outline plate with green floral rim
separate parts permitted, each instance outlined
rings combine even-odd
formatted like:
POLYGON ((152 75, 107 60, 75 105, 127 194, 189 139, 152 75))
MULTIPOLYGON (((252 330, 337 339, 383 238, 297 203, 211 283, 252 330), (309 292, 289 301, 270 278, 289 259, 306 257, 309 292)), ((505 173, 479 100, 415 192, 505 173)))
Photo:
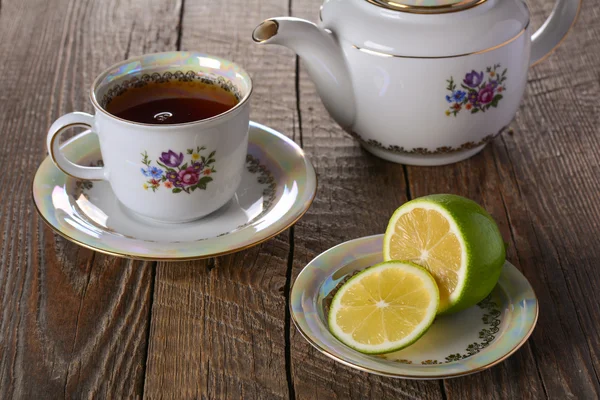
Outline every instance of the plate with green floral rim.
POLYGON ((333 359, 354 368, 379 375, 410 379, 444 379, 476 373, 502 362, 524 344, 534 329, 538 315, 538 301, 530 284, 518 269, 507 261, 504 266, 498 283, 488 297, 475 306, 453 315, 437 317, 430 329, 414 344, 400 351, 380 356, 362 354, 342 344, 329 332, 327 320, 328 307, 335 292, 354 273, 382 261, 383 235, 375 235, 345 242, 326 251, 315 258, 302 270, 292 286, 290 306, 292 319, 302 336, 318 350, 333 359))
MULTIPOLYGON (((113 255, 137 259, 160 260, 184 260, 204 258, 239 251, 267 240, 294 224, 309 208, 316 194, 317 180, 313 166, 297 144, 280 133, 263 125, 251 122, 249 128, 249 139, 247 160, 241 183, 232 200, 215 212, 199 220, 180 224, 163 223, 140 219, 127 210, 117 201, 108 182, 79 180, 66 175, 56 167, 48 156, 40 165, 33 181, 33 199, 39 213, 48 225, 64 237, 87 248, 113 255)), ((61 149, 68 159, 79 164, 93 166, 102 164, 97 136, 87 130, 64 143, 61 149)))

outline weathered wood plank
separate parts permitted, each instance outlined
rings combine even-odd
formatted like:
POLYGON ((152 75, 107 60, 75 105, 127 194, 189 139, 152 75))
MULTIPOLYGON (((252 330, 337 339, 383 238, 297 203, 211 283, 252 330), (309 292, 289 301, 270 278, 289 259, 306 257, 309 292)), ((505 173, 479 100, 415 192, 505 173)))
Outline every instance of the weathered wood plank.
MULTIPOLYGON (((389 217, 394 209, 406 200, 404 178, 402 167, 377 159, 364 151, 335 125, 326 113, 306 75, 302 73, 300 77, 300 98, 302 121, 302 135, 305 148, 311 157, 319 175, 319 193, 311 209, 295 227, 293 277, 297 276, 306 263, 323 251, 344 241, 384 231, 389 217), (381 194, 381 186, 391 191, 385 195, 381 194)), ((385 378, 361 372, 339 364, 318 352, 292 326, 291 341, 293 384, 297 398, 304 399, 332 398, 353 399, 393 399, 404 398, 443 399, 440 383, 434 381, 414 381, 385 378)))
POLYGON ((145 392, 146 398, 242 398, 246 399, 287 398, 288 392, 286 376, 283 322, 285 274, 289 247, 284 235, 253 249, 229 256, 199 262, 164 264, 160 263, 157 272, 151 323, 150 340, 145 392))
MULTIPOLYGON (((582 297, 583 310, 576 312, 579 307, 575 307, 567 292, 563 290, 561 299, 570 310, 571 318, 565 315, 555 322, 561 325, 567 323, 574 325, 572 331, 582 340, 579 351, 574 357, 566 354, 572 350, 570 346, 562 346, 559 352, 565 352, 566 361, 562 367, 554 363, 545 365, 545 360, 534 360, 534 356, 540 358, 535 346, 527 346, 503 364, 483 373, 470 377, 446 381, 444 387, 448 398, 537 398, 549 396, 555 398, 577 397, 582 398, 597 398, 597 378, 593 376, 596 365, 590 365, 589 348, 598 349, 597 336, 589 331, 597 328, 597 311, 597 307, 591 307, 592 302, 598 303, 596 297, 587 295, 588 305, 582 297), (577 319, 584 320, 583 326, 588 330, 587 335, 582 336, 577 319), (550 380, 551 371, 555 374, 557 370, 561 371, 561 378, 550 380), (526 374, 522 371, 536 371, 540 362, 544 365, 539 366, 540 377, 535 372, 526 374), (584 372, 578 377, 574 377, 573 370, 584 372)), ((440 192, 453 192, 473 198, 483 204, 497 219, 505 237, 509 238, 512 230, 510 223, 514 223, 513 219, 519 211, 511 211, 512 204, 517 203, 516 198, 510 203, 498 194, 497 187, 510 186, 509 175, 501 173, 502 167, 497 165, 511 165, 510 161, 503 163, 500 156, 490 148, 471 160, 451 167, 435 168, 408 168, 408 175, 411 197, 440 192)), ((329 147, 324 143, 331 142, 331 122, 320 121, 316 123, 319 128, 328 134, 321 133, 315 150, 309 148, 312 123, 307 117, 309 113, 305 111, 306 97, 314 97, 314 92, 307 96, 301 89, 301 110, 303 138, 308 151, 319 162, 318 153, 329 147)), ((369 204, 368 217, 361 220, 358 226, 352 228, 353 236, 361 236, 358 231, 365 227, 365 221, 372 221, 376 218, 371 213, 386 209, 379 204, 376 205, 372 202, 385 203, 387 199, 382 200, 372 195, 359 204, 369 204)), ((318 213, 319 197, 316 204, 304 220, 299 223, 296 229, 296 254, 300 256, 302 239, 301 229, 309 223, 318 224, 310 219, 314 213, 318 213)), ((321 192, 332 190, 338 185, 346 189, 353 188, 351 184, 346 183, 339 173, 331 182, 327 181, 327 176, 320 175, 321 192)), ((328 396, 332 394, 335 382, 326 381, 326 391, 319 391, 320 385, 309 384, 305 387, 310 397, 328 396)), ((559 334, 552 347, 540 340, 544 349, 550 353, 556 346, 561 347, 559 342, 568 343, 569 341, 565 335, 559 334)), ((549 1, 538 6, 540 10, 534 8, 534 14, 537 19, 551 6, 549 1)), ((305 366, 313 372, 316 379, 325 380, 324 375, 317 372, 320 368, 316 366, 305 366)), ((517 257, 518 245, 517 250, 509 249, 509 256, 518 266, 522 257, 517 257)), ((349 208, 343 200, 337 199, 335 210, 349 208)), ((531 166, 530 160, 534 157, 530 153, 528 158, 521 158, 520 164, 531 166)), ((586 293, 593 293, 598 284, 594 282, 588 285, 586 293)), ((592 58, 586 66, 579 66, 578 71, 597 65, 592 58)), ((370 179, 363 179, 360 184, 367 187, 373 179, 373 174, 369 174, 370 179)), ((317 248, 323 241, 321 234, 310 249, 317 248)), ((306 376, 295 380, 297 393, 301 393, 297 382, 306 382, 306 376)), ((294 376, 302 374, 303 368, 298 368, 294 363, 294 376)), ((323 232, 318 225, 311 227, 310 232, 323 232)), ((589 115, 597 121, 597 107, 589 115)), ((592 349, 592 362, 597 363, 598 357, 592 349)), ((553 233, 560 237, 558 226, 554 225, 553 233)), ((581 124, 593 127, 590 121, 583 120, 581 124)), ((592 210, 591 221, 597 220, 597 215, 592 210)), ((359 195, 356 190, 351 190, 353 199, 359 195)), ((537 252, 550 250, 547 244, 537 252)), ((595 271, 586 271, 585 277, 593 275, 595 271)), ((551 111, 557 116, 561 114, 557 108, 551 111)), ((579 48, 573 51, 572 57, 581 52, 579 48)), ((569 68, 563 65, 564 74, 568 74, 569 68)), ((577 33, 575 33, 571 42, 577 42, 577 33)), ((342 236, 346 229, 336 229, 342 236)), ((339 372, 332 381, 339 382, 339 372)), ((294 15, 299 15, 295 12, 298 3, 294 2, 294 15)), ((326 160, 335 165, 330 155, 326 160)), ((557 117, 556 126, 560 126, 559 119, 565 118, 557 117)), ((587 75, 597 77, 597 71, 587 75)), ((385 221, 381 221, 381 229, 384 229, 385 221)), ((597 209, 594 205, 587 204, 593 210, 597 209)), ((385 196, 375 189, 373 193, 385 196)), ((578 294, 581 298, 582 289, 578 289, 578 294)), ((593 191, 586 198, 593 198, 593 191)), ((309 363, 302 357, 302 364, 309 363)), ((593 128, 587 130, 590 134, 594 132, 593 128)), ((596 165, 594 157, 591 169, 596 165)), ((546 307, 542 298, 542 310, 546 307)), ((553 284, 549 282, 544 283, 547 287, 553 284)), ((332 165, 328 165, 326 170, 332 169, 332 165)), ((399 197, 396 193, 388 197, 399 197)), ((571 187, 576 193, 578 187, 571 187)), ((345 222, 344 218, 339 218, 338 221, 345 222)), ((356 386, 352 386, 352 391, 356 391, 356 386)), ((558 178, 555 184, 562 183, 558 178)), ((545 102, 540 100, 541 108, 545 102)), ((493 149, 499 145, 497 140, 493 149)), ((580 278, 579 281, 591 282, 580 278)), ((341 145, 336 144, 336 151, 341 145)), ((595 248, 590 243, 590 250, 595 248)), ((570 46, 568 41, 564 46, 570 46)), ((556 68, 553 73, 558 74, 556 68)), ((590 93, 597 93, 593 89, 590 93)), ((531 193, 535 193, 537 186, 531 193)), ((556 356, 557 360, 564 360, 556 356)), ((324 170, 318 166, 319 171, 324 170)), ((550 214, 545 215, 550 219, 550 214)), ((595 254, 593 259, 598 259, 595 254)), ((389 174, 388 179, 393 178, 389 174)), ((545 196, 551 196, 550 192, 545 196)), ((564 258, 569 257, 565 253, 564 258)), ((521 252, 526 251, 524 247, 521 252)), ((356 173, 356 168, 352 172, 356 173)))
MULTIPOLYGON (((289 398, 289 389, 286 374, 285 324, 287 268, 290 249, 287 231, 268 242, 246 251, 212 260, 178 264, 158 263, 152 315, 145 395, 149 398, 242 398, 246 399, 289 398)), ((238 62, 251 74, 254 84, 251 118, 293 136, 296 121, 294 85, 294 56, 281 49, 269 49, 255 45, 251 39, 252 29, 265 18, 288 13, 288 0, 246 1, 237 0, 230 2, 185 2, 181 40, 182 49, 191 49, 218 55, 238 62)))
POLYGON ((52 2, 33 0, 16 1, 3 0, 0 12, 0 53, 4 57, 0 67, 0 131, 4 140, 0 141, 0 165, 3 171, 13 171, 0 180, 0 305, 0 398, 98 398, 140 396, 142 391, 153 273, 151 265, 104 256, 79 247, 52 233, 37 216, 31 201, 31 180, 37 167, 46 155, 45 135, 51 122, 61 114, 75 110, 91 111, 87 90, 93 79, 103 68, 132 54, 169 48, 176 42, 177 2, 115 1, 103 2, 57 0, 52 2))
MULTIPOLYGON (((497 170, 497 164, 492 147, 497 145, 498 140, 471 159, 450 166, 425 168, 407 167, 411 197, 414 198, 433 193, 455 193, 472 199, 482 205, 495 218, 506 241, 510 242, 510 221, 506 209, 512 206, 503 202, 503 197, 499 195, 498 188, 504 184, 497 170)), ((546 397, 542 383, 537 373, 536 364, 530 347, 527 343, 523 348, 507 360, 499 365, 478 374, 457 379, 445 380, 444 385, 448 398, 530 398, 534 399, 546 397), (522 371, 531 371, 526 374, 522 371)), ((514 247, 511 242, 507 258, 519 267, 514 247)))
MULTIPOLYGON (((313 206, 295 227, 293 277, 297 276, 306 263, 323 251, 344 241, 359 237, 384 232, 390 214, 406 200, 405 177, 402 166, 378 159, 366 152, 331 119, 324 108, 309 77, 300 62, 299 91, 302 141, 306 151, 310 156, 319 176, 319 191, 313 206)), ((438 381, 413 381, 384 378, 361 372, 339 364, 318 352, 292 327, 291 342, 293 383, 297 397, 301 399, 333 398, 352 399, 395 399, 402 398, 441 399, 443 394, 438 381)), ((316 21, 321 0, 302 1, 294 0, 292 4, 292 15, 316 21)))
MULTIPOLYGON (((443 168, 408 168, 411 193, 414 197, 437 192, 452 192, 472 198, 488 209, 499 223, 504 237, 510 244, 508 258, 521 269, 532 284, 540 301, 540 315, 537 327, 528 343, 508 360, 488 371, 467 378, 445 381, 445 387, 449 398, 599 398, 598 363, 598 291, 600 279, 595 263, 600 255, 594 242, 598 232, 599 209, 595 198, 599 195, 597 173, 599 162, 593 146, 598 146, 598 106, 588 100, 589 95, 600 91, 598 79, 600 46, 594 38, 600 37, 600 30, 594 25, 595 12, 589 4, 571 35, 553 56, 531 70, 527 93, 513 127, 515 134, 505 134, 477 156, 463 163, 443 168)), ((539 24, 552 8, 552 0, 531 4, 534 18, 539 24)))
MULTIPOLYGON (((0 398, 133 397, 144 393, 150 398, 280 398, 295 395, 300 398, 599 398, 600 349, 598 296, 600 277, 596 264, 600 258, 595 241, 599 231, 598 182, 598 134, 600 81, 597 9, 587 4, 579 24, 561 49, 531 72, 528 93, 514 126, 515 136, 504 135, 472 160, 445 168, 406 168, 381 161, 364 152, 329 119, 303 69, 299 78, 302 138, 297 127, 294 56, 282 48, 253 46, 249 38, 252 28, 265 17, 288 14, 288 1, 276 0, 226 3, 168 2, 119 2, 2 0, 0 11, 0 131, 5 139, 0 144, 0 165, 6 173, 0 184, 0 398), (74 109, 91 111, 85 91, 97 73, 108 65, 129 56, 178 47, 210 52, 241 62, 255 78, 254 119, 302 140, 320 175, 319 195, 312 209, 295 228, 291 247, 287 232, 258 247, 233 255, 203 262, 158 265, 154 289, 152 265, 116 259, 87 251, 52 234, 33 211, 29 191, 30 178, 45 154, 43 135, 53 118, 74 109), (392 211, 407 198, 406 178, 410 182, 408 194, 412 197, 438 192, 453 192, 471 197, 486 207, 498 221, 505 238, 510 242, 509 257, 533 283, 542 305, 539 325, 529 343, 504 363, 478 375, 438 383, 400 381, 363 374, 336 363, 312 349, 290 325, 285 294, 290 281, 313 256, 347 239, 382 232, 392 211), (154 299, 151 328, 148 323, 152 295, 154 299), (150 333, 147 370, 145 364, 148 329, 150 333), (293 254, 293 270, 287 269, 293 254)), ((293 15, 315 20, 320 0, 292 2, 293 15)), ((537 21, 552 8, 550 0, 531 4, 537 21)))
POLYGON ((531 281, 541 301, 541 308, 549 311, 540 315, 539 325, 533 335, 532 346, 548 395, 552 398, 600 398, 600 309, 599 305, 600 273, 597 267, 600 254, 596 241, 600 227, 600 208, 598 204, 600 159, 597 153, 600 143, 600 107, 593 100, 600 92, 600 50, 597 6, 585 4, 579 23, 561 48, 549 59, 532 69, 529 89, 517 121, 515 135, 502 138, 509 163, 500 163, 498 168, 513 188, 506 191, 505 200, 514 206, 509 209, 513 236, 521 267, 531 281))

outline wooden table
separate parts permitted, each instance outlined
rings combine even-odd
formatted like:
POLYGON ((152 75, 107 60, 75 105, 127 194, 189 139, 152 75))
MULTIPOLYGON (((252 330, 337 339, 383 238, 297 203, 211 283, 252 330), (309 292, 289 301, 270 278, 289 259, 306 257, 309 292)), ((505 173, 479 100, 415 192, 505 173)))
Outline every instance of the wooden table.
MULTIPOLYGON (((3 174, 0 184, 0 398, 245 398, 501 399, 512 398, 594 399, 600 397, 600 127, 600 0, 586 1, 578 23, 560 50, 530 71, 528 89, 512 129, 468 161, 442 168, 407 167, 382 161, 365 152, 330 119, 301 63, 288 49, 253 45, 249 36, 253 27, 268 16, 291 15, 316 20, 321 0, 106 0, 0 0, 0 170, 3 174), (74 110, 92 111, 86 92, 94 77, 110 64, 134 55, 176 49, 198 49, 242 63, 255 79, 252 119, 285 133, 305 149, 319 173, 319 192, 311 209, 296 226, 257 247, 225 257, 186 263, 140 262, 106 256, 80 247, 54 234, 35 212, 31 198, 31 182, 37 167, 46 155, 45 136, 50 123, 61 114, 74 110), (321 252, 345 240, 382 232, 393 210, 408 199, 437 192, 458 193, 476 200, 494 215, 509 246, 508 257, 530 280, 540 300, 541 312, 538 325, 530 340, 506 362, 474 376, 442 381, 412 381, 383 378, 352 370, 323 356, 302 339, 289 320, 289 286, 305 264, 321 252)), ((539 26, 552 7, 551 0, 539 0, 532 5, 534 25, 539 26)))

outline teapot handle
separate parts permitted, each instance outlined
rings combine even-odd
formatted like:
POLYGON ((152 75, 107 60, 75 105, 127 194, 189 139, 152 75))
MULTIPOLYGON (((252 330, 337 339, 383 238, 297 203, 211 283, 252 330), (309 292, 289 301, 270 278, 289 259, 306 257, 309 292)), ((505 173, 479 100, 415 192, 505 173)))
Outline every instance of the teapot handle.
POLYGON ((530 64, 532 66, 540 62, 550 55, 562 42, 576 21, 581 7, 582 0, 557 0, 557 1, 549 17, 544 23, 532 36, 532 46, 530 64))

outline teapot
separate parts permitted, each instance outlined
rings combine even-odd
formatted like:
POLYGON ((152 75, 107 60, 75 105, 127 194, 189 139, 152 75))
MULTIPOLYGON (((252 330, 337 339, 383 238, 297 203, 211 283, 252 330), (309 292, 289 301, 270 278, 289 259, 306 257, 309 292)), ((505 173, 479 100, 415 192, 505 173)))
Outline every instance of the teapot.
POLYGON ((503 131, 515 117, 526 85, 528 67, 545 58, 564 38, 576 20, 580 7, 580 0, 558 0, 551 14, 540 29, 532 34, 528 7, 523 0, 325 0, 320 10, 318 24, 292 17, 273 18, 264 21, 253 30, 252 37, 258 44, 276 44, 289 47, 301 57, 324 105, 334 120, 369 152, 386 160, 409 165, 443 165, 467 159, 482 150, 484 146, 503 131))

